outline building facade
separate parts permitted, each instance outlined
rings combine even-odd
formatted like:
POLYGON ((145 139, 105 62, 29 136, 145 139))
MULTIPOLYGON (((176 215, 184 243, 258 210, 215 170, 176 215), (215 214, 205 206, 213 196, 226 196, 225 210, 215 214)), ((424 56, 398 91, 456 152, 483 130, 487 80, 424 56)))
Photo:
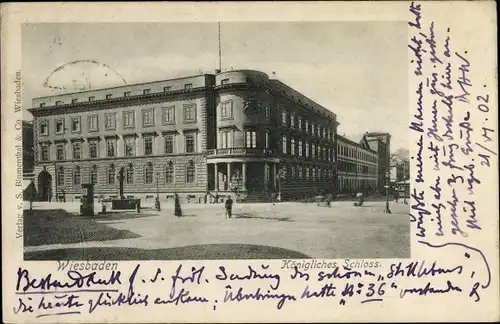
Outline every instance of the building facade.
POLYGON ((40 200, 64 198, 71 201, 80 198, 81 183, 94 183, 96 196, 118 197, 119 182, 124 181, 124 196, 152 200, 159 194, 161 200, 169 199, 174 193, 196 199, 204 197, 207 191, 223 193, 238 190, 242 198, 257 197, 270 191, 278 191, 284 199, 312 194, 317 190, 334 190, 336 177, 335 148, 336 132, 338 125, 336 115, 293 89, 259 71, 240 70, 102 89, 33 99, 34 133, 35 180, 40 200))
POLYGON ((377 191, 379 184, 378 169, 379 159, 378 153, 370 148, 366 139, 364 136, 359 140, 354 140, 338 135, 337 140, 338 187, 339 194, 350 194, 358 192, 373 193, 377 191))
POLYGON ((391 165, 390 161, 391 159, 390 154, 391 156, 390 142, 391 136, 389 133, 375 132, 368 132, 364 135, 369 146, 372 150, 377 152, 378 158, 378 189, 379 193, 385 193, 385 186, 390 184, 390 169, 391 165))
POLYGON ((32 180, 33 176, 34 168, 34 140, 33 123, 30 121, 22 121, 22 139, 23 161, 23 179, 27 179, 32 180))

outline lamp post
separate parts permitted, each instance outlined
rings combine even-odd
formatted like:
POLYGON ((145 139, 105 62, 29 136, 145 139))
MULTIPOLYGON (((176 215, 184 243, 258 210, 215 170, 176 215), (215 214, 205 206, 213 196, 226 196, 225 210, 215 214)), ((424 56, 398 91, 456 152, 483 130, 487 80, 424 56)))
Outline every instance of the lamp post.
POLYGON ((386 175, 386 185, 383 187, 385 187, 386 195, 386 204, 385 208, 384 213, 391 214, 391 212, 389 208, 389 182, 390 172, 387 172, 386 175))
POLYGON ((159 211, 161 210, 159 194, 159 174, 157 171, 156 176, 156 195, 157 193, 155 204, 156 210, 159 211))

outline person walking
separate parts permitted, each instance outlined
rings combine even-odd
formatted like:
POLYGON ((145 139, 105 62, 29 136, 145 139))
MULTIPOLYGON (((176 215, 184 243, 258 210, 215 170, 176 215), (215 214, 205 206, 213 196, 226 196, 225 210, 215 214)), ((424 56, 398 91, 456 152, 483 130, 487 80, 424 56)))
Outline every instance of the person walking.
POLYGON ((226 201, 225 204, 226 213, 226 217, 231 218, 232 218, 232 209, 233 201, 231 197, 232 196, 229 196, 226 201))
POLYGON ((396 203, 398 203, 399 197, 399 191, 396 189, 394 192, 394 199, 396 203))
POLYGON ((180 202, 179 197, 176 193, 174 196, 175 197, 174 202, 174 214, 180 218, 182 216, 182 212, 180 202))

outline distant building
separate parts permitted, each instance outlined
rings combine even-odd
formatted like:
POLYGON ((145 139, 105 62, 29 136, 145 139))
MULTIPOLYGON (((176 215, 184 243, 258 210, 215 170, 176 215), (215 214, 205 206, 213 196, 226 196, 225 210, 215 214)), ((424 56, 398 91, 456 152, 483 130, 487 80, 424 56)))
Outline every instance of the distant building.
POLYGON ((379 164, 378 165, 378 184, 380 194, 385 192, 385 185, 389 183, 390 179, 390 162, 391 156, 390 142, 391 136, 389 133, 377 132, 369 132, 365 133, 365 137, 368 143, 369 147, 373 150, 377 152, 379 164))
POLYGON ((338 175, 338 192, 342 194, 354 193, 360 191, 368 193, 377 192, 379 185, 378 169, 379 161, 378 153, 370 148, 365 136, 350 139, 344 136, 337 135, 337 153, 338 175))
POLYGON ((163 201, 175 193, 193 198, 202 198, 208 190, 222 194, 237 190, 244 199, 258 198, 270 190, 279 191, 284 199, 314 195, 316 190, 334 191, 336 187, 335 141, 338 124, 336 115, 278 80, 271 79, 261 71, 237 70, 215 74, 209 74, 45 97, 33 99, 34 132, 35 176, 36 187, 42 200, 48 200, 54 192, 59 196, 63 194, 68 201, 80 198, 82 183, 95 183, 95 195, 118 197, 118 174, 124 174, 124 196, 152 200, 158 190, 163 201))

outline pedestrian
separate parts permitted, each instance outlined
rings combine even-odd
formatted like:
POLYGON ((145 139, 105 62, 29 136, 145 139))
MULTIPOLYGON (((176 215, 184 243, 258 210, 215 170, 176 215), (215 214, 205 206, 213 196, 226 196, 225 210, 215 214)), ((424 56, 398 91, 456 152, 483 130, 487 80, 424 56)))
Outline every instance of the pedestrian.
POLYGON ((219 195, 218 190, 215 195, 215 203, 219 203, 219 195))
POLYGON ((233 201, 230 196, 229 195, 225 203, 226 215, 226 217, 231 218, 232 218, 232 209, 233 201))
POLYGON ((277 196, 274 190, 273 192, 272 190, 271 195, 271 200, 274 207, 276 200, 276 196, 277 196))
POLYGON ((328 193, 326 197, 327 205, 329 207, 331 207, 331 202, 333 199, 333 195, 330 193, 328 193))
POLYGON ((396 189, 394 192, 394 198, 396 202, 397 203, 398 203, 399 197, 399 191, 396 189))
POLYGON ((179 197, 176 193, 174 196, 175 197, 174 202, 174 214, 180 218, 182 216, 182 212, 180 202, 179 197))

